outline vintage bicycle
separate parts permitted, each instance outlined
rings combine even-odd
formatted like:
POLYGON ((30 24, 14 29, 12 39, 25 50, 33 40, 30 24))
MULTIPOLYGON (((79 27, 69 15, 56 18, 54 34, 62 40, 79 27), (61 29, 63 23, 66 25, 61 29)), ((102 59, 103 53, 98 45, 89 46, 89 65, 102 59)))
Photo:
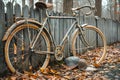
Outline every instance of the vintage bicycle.
POLYGON ((49 64, 51 55, 54 55, 56 60, 62 60, 64 56, 63 57, 64 52, 64 48, 67 41, 66 41, 68 36, 70 35, 70 52, 71 52, 73 56, 78 56, 87 60, 89 64, 100 64, 105 57, 106 55, 106 39, 104 35, 99 28, 98 28, 94 26, 85 24, 81 25, 79 25, 77 17, 77 12, 75 11, 78 11, 84 8, 86 8, 90 9, 90 12, 86 13, 85 14, 85 15, 89 15, 92 12, 93 8, 94 7, 89 6, 85 6, 76 8, 72 8, 72 10, 74 14, 73 16, 52 16, 48 15, 48 13, 47 9, 51 7, 52 7, 52 5, 47 3, 42 2, 38 2, 35 4, 37 8, 45 9, 46 11, 46 19, 45 17, 43 23, 41 23, 35 20, 31 19, 26 19, 20 20, 14 23, 7 31, 3 38, 3 41, 5 41, 5 60, 7 65, 11 72, 16 73, 14 72, 18 72, 22 73, 25 71, 30 71, 34 72, 38 70, 40 69, 38 68, 46 68, 48 65, 49 64), (71 19, 73 20, 72 25, 71 25, 61 41, 60 44, 55 44, 55 41, 53 35, 51 34, 51 30, 50 19, 71 19), (49 26, 49 31, 47 27, 46 29, 46 23, 48 28, 49 26), (74 31, 70 34, 73 29, 74 27, 74 31), (93 39, 89 40, 90 36, 93 39), (100 44, 99 46, 98 43, 98 42, 99 40, 100 44), (97 40, 95 39, 98 39, 98 41, 97 40))

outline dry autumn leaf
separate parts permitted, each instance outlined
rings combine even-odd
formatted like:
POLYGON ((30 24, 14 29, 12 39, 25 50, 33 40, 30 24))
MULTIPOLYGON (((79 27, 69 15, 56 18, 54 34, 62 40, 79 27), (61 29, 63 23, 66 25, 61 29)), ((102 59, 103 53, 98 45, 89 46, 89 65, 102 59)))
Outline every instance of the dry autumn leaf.
POLYGON ((63 71, 71 70, 77 67, 79 65, 71 66, 67 66, 63 64, 61 65, 66 69, 63 71))
POLYGON ((69 76, 64 76, 64 78, 68 79, 68 80, 72 78, 69 76))
POLYGON ((93 58, 94 64, 93 64, 96 68, 100 67, 100 64, 97 64, 96 61, 96 57, 93 58))
POLYGON ((95 64, 93 64, 96 68, 100 67, 100 64, 93 63, 95 64))
POLYGON ((38 75, 30 75, 31 78, 36 79, 38 78, 38 75))
MULTIPOLYGON (((16 76, 12 76, 11 78, 10 76, 10 80, 16 80, 18 78, 16 76)), ((6 78, 6 80, 7 80, 7 79, 6 78)), ((8 80, 9 80, 9 79, 8 78, 8 80)))
POLYGON ((40 72, 44 74, 49 74, 50 70, 47 68, 40 68, 40 72))
POLYGON ((50 69, 50 73, 52 74, 59 75, 61 73, 57 71, 58 70, 50 69))
POLYGON ((50 72, 54 74, 58 72, 56 70, 50 69, 50 72))

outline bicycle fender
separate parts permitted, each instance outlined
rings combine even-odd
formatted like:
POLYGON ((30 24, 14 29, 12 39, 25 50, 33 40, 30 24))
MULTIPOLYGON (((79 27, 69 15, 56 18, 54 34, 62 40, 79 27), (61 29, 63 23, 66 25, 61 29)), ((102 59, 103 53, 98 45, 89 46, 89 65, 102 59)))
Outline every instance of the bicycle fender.
MULTIPOLYGON (((8 37, 12 32, 14 29, 20 25, 24 24, 25 23, 31 23, 36 25, 40 27, 43 25, 39 22, 34 20, 28 19, 23 19, 25 20, 20 20, 16 22, 11 26, 10 25, 10 29, 9 27, 2 39, 2 41, 6 41, 8 37)), ((47 29, 46 28, 42 29, 48 34, 50 39, 51 39, 51 38, 47 29)))

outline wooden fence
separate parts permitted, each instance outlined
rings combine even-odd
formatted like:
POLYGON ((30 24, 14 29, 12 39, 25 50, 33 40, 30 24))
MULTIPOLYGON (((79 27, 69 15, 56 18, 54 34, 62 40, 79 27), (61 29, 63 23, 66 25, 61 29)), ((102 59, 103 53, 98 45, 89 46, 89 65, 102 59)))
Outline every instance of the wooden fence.
MULTIPOLYGON (((40 11, 40 13, 38 10, 31 8, 30 8, 27 6, 25 6, 21 8, 19 4, 15 4, 15 6, 10 2, 9 1, 6 5, 6 9, 5 11, 5 6, 3 2, 0 0, 0 8, 1 6, 0 11, 0 66, 1 64, 0 68, 0 72, 3 72, 3 67, 5 67, 4 54, 3 49, 4 45, 3 45, 4 43, 2 41, 3 35, 4 35, 6 30, 14 23, 14 18, 17 17, 34 18, 39 21, 42 22, 42 17, 43 17, 45 16, 41 13, 44 13, 44 11, 40 11)), ((101 30, 105 35, 107 40, 107 44, 110 44, 114 42, 120 41, 120 35, 119 37, 120 31, 120 24, 119 22, 108 19, 103 19, 99 18, 99 19, 92 16, 88 17, 80 16, 79 19, 81 24, 86 23, 99 27, 101 30)), ((69 27, 70 27, 72 20, 63 19, 59 20, 57 19, 55 19, 50 22, 53 24, 52 29, 53 30, 52 33, 55 39, 56 43, 59 43, 60 41, 63 37, 69 27)), ((62 16, 60 15, 64 16, 66 14, 54 12, 50 12, 51 15, 55 15, 62 16)), ((69 53, 69 49, 67 49, 68 51, 69 53)))

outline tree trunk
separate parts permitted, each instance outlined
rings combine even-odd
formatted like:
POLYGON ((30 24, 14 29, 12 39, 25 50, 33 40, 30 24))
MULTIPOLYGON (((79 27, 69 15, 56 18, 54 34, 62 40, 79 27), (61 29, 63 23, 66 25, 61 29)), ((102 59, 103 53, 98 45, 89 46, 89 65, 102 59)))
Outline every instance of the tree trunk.
POLYGON ((25 0, 22 0, 22 7, 26 6, 25 5, 25 0))
POLYGON ((47 0, 38 0, 41 1, 45 2, 47 0))
POLYGON ((63 0, 63 12, 66 13, 71 14, 72 13, 71 9, 73 6, 73 0, 63 0))
POLYGON ((102 0, 95 0, 95 6, 97 10, 95 13, 95 15, 101 17, 101 11, 102 7, 101 9, 102 5, 102 0))
POLYGON ((48 0, 49 3, 52 3, 52 0, 48 0))
POLYGON ((116 21, 117 15, 117 4, 116 0, 113 2, 115 3, 114 6, 114 18, 116 21))
POLYGON ((119 8, 120 4, 120 0, 115 0, 114 8, 114 12, 115 20, 116 20, 120 21, 120 6, 119 8))
POLYGON ((34 6, 34 0, 29 0, 29 6, 30 8, 34 6))
POLYGON ((117 9, 118 21, 120 21, 120 0, 117 0, 117 9))

